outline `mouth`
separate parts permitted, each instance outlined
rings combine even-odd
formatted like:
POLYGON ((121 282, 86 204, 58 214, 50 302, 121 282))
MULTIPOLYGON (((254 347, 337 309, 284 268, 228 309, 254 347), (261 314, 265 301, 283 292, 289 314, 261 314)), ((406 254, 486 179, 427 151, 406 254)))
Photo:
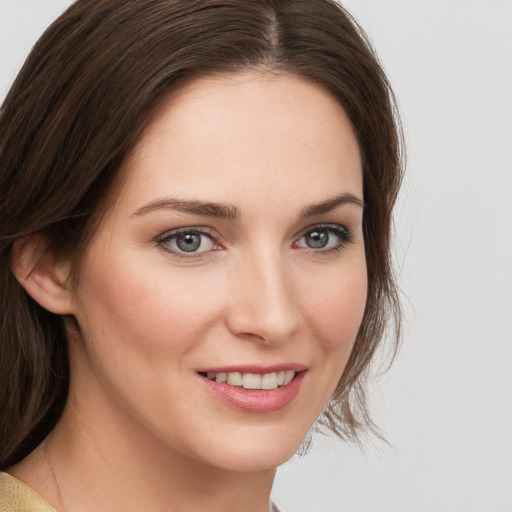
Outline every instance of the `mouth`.
POLYGON ((202 371, 198 371, 201 380, 209 391, 214 397, 230 407, 246 413, 271 413, 282 409, 293 403, 299 394, 308 368, 293 364, 293 370, 288 364, 288 368, 278 367, 264 369, 255 367, 237 368, 221 368, 202 371))
POLYGON ((228 372, 200 372, 200 375, 212 381, 219 383, 225 383, 231 386, 241 387, 250 390, 273 390, 289 384, 298 372, 291 370, 281 370, 283 371, 260 374, 256 373, 228 372))

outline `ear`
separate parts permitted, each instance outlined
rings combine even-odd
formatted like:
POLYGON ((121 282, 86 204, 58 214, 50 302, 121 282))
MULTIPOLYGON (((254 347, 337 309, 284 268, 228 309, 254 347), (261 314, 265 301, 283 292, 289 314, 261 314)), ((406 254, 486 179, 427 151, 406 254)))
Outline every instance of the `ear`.
POLYGON ((50 251, 48 239, 39 233, 18 239, 14 244, 12 255, 12 268, 17 279, 31 297, 44 308, 53 313, 63 315, 72 314, 73 295, 69 281, 71 266, 69 258, 60 258, 50 251))

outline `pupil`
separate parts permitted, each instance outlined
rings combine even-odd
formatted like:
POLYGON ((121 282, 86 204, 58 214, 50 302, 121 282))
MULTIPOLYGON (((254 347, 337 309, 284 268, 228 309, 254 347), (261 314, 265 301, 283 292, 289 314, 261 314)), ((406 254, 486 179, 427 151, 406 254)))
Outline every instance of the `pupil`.
POLYGON ((317 230, 310 233, 306 236, 306 240, 307 244, 310 248, 323 248, 327 245, 328 241, 328 233, 324 230, 317 230))
POLYGON ((181 251, 190 252, 196 251, 201 245, 201 240, 200 235, 196 234, 185 234, 177 237, 177 244, 181 251))

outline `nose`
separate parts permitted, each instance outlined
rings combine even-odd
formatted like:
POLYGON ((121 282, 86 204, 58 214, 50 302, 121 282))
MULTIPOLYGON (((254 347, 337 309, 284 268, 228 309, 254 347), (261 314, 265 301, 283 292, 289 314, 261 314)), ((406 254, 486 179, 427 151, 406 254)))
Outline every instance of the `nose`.
POLYGON ((268 255, 253 258, 241 264, 232 277, 231 282, 231 305, 227 314, 227 324, 230 331, 237 336, 256 341, 269 345, 281 344, 293 339, 300 327, 301 317, 297 299, 293 284, 293 273, 279 255, 268 255))

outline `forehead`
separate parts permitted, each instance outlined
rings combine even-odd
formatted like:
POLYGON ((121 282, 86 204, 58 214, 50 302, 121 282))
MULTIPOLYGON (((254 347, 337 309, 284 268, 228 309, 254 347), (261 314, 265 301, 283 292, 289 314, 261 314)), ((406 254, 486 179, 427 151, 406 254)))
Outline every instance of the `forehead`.
POLYGON ((125 177, 124 196, 137 202, 155 200, 155 194, 169 194, 191 199, 206 193, 209 200, 225 201, 227 194, 234 203, 239 195, 241 201, 247 202, 247 194, 259 201, 270 199, 273 193, 281 194, 286 187, 290 196, 299 194, 304 202, 314 202, 329 193, 347 192, 362 196, 362 173, 358 144, 350 122, 340 104, 321 86, 291 74, 248 73, 237 75, 217 76, 199 79, 175 91, 162 103, 124 166, 125 177))

